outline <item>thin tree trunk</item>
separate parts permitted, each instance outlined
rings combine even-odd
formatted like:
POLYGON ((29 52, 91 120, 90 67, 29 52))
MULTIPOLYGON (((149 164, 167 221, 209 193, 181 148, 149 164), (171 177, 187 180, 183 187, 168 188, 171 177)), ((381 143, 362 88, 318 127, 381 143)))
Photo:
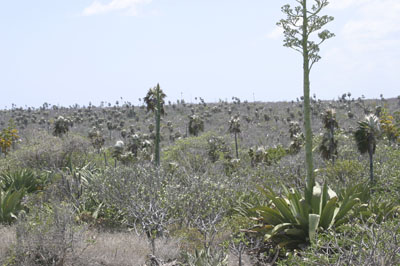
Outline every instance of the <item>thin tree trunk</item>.
POLYGON ((155 163, 157 167, 160 165, 160 120, 161 112, 160 93, 160 89, 159 84, 157 84, 156 93, 157 101, 156 120, 156 130, 155 157, 155 163))
POLYGON ((330 144, 330 154, 332 159, 332 163, 334 166, 336 157, 335 153, 335 149, 334 145, 335 147, 334 140, 334 125, 332 121, 331 120, 330 131, 331 135, 330 144))
POLYGON ((236 154, 236 158, 239 159, 238 150, 237 134, 237 133, 235 132, 234 136, 235 134, 235 144, 236 154))
POLYGON ((373 183, 374 181, 373 165, 373 148, 371 146, 373 145, 369 145, 369 149, 368 151, 369 155, 370 171, 370 182, 373 183))

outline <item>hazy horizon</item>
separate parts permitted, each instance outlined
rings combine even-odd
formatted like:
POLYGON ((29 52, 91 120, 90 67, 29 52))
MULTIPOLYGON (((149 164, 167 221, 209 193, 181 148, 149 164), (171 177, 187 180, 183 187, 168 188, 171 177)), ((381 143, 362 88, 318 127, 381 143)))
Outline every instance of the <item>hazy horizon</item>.
MULTIPOLYGON (((0 32, 2 39, 0 46, 0 89, 3 93, 0 99, 0 108, 10 108, 12 104, 38 107, 47 102, 55 105, 68 106, 75 104, 86 105, 90 102, 97 106, 103 101, 114 103, 121 98, 136 105, 149 89, 158 83, 167 95, 167 101, 175 102, 182 97, 187 102, 194 102, 194 97, 201 97, 210 102, 238 97, 242 100, 267 102, 290 101, 302 96, 302 56, 291 49, 283 47, 283 35, 275 23, 285 15, 281 12, 281 6, 287 3, 293 5, 298 4, 293 0, 262 1, 226 0, 217 1, 147 0, 82 0, 60 1, 42 0, 38 1, 3 1, 0 13, 0 32)), ((319 99, 332 100, 344 93, 351 92, 353 97, 379 98, 380 93, 386 98, 396 98, 400 93, 400 76, 396 69, 400 69, 400 3, 396 0, 333 0, 323 13, 334 16, 335 20, 325 27, 337 35, 321 46, 321 61, 314 65, 311 74, 311 95, 315 93, 319 99)))

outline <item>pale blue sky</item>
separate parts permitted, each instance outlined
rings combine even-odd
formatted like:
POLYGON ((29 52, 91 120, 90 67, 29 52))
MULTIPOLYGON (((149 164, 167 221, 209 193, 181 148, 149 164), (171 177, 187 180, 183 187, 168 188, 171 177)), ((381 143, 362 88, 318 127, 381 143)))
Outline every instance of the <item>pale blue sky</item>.
MULTIPOLYGON (((140 0, 0 0, 0 109, 15 103, 19 106, 38 106, 45 102, 67 106, 76 103, 86 106, 90 100, 96 106, 102 101, 114 102, 120 98, 136 103, 144 96, 149 88, 159 83, 171 101, 184 97, 188 102, 198 96, 208 101, 236 97, 253 101, 253 92, 257 101, 293 100, 302 95, 302 61, 300 54, 282 46, 282 35, 275 25, 283 15, 279 8, 286 3, 296 4, 293 0, 140 0)), ((311 78, 311 93, 316 93, 319 98, 332 99, 349 90, 355 98, 364 95, 368 98, 377 98, 381 93, 386 97, 395 97, 400 94, 400 0, 332 0, 325 12, 336 17, 327 27, 337 35, 321 47, 322 60, 314 66, 311 78)))

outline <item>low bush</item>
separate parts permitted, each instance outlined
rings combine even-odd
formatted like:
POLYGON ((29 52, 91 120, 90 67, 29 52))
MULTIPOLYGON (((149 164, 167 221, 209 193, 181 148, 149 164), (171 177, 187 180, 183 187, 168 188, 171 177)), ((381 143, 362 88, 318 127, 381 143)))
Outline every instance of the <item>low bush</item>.
POLYGON ((91 144, 89 140, 80 136, 71 134, 62 138, 55 137, 50 135, 44 131, 38 131, 25 145, 21 145, 21 148, 13 153, 12 156, 20 163, 19 167, 25 168, 42 169, 59 169, 67 166, 71 164, 76 165, 81 165, 85 162, 88 155, 89 148, 91 144))

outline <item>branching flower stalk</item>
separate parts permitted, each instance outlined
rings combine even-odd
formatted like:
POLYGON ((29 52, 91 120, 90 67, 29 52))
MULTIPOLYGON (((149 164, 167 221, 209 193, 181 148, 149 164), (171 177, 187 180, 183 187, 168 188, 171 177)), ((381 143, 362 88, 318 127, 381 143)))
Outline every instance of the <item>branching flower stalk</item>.
POLYGON ((320 50, 319 46, 328 39, 335 35, 327 30, 320 31, 327 23, 331 22, 334 18, 326 15, 320 16, 321 11, 329 4, 328 0, 314 0, 311 9, 307 9, 307 0, 295 0, 300 4, 293 9, 289 4, 283 6, 282 11, 287 17, 279 21, 277 25, 283 28, 285 37, 283 46, 291 48, 303 55, 303 82, 304 104, 304 123, 306 143, 305 147, 306 153, 307 186, 306 187, 306 201, 310 202, 315 181, 313 174, 312 139, 310 104, 310 81, 309 76, 313 65, 322 58, 318 54, 320 50), (318 41, 313 41, 310 35, 318 31, 318 41))

